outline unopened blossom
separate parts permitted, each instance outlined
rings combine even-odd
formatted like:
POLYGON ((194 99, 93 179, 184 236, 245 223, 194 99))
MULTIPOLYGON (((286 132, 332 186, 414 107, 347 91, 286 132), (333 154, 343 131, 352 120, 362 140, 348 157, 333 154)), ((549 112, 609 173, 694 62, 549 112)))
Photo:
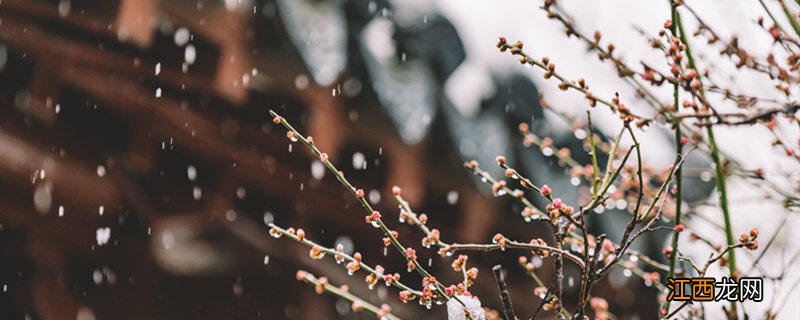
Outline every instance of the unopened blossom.
POLYGON ((315 291, 317 294, 321 294, 325 292, 325 286, 328 282, 328 279, 325 277, 319 277, 315 286, 315 291))
POLYGON ((343 254, 344 248, 345 247, 341 244, 337 244, 336 248, 336 252, 339 253, 335 255, 335 259, 337 262, 338 263, 342 263, 345 259, 343 254))
POLYGON ((275 228, 273 227, 274 228, 270 228, 269 232, 272 237, 276 238, 280 238, 282 235, 282 233, 275 228))
MULTIPOLYGON (((391 243, 392 238, 387 236, 383 238, 383 242, 386 247, 388 247, 392 244, 391 243)), ((393 230, 391 230, 390 233, 393 238, 396 239, 398 238, 399 234, 397 231, 393 230)))
POLYGON ((406 222, 411 225, 415 224, 413 223, 415 222, 411 219, 411 215, 408 212, 403 209, 401 209, 399 215, 399 219, 401 223, 406 222))
POLYGON ((420 296, 419 304, 427 306, 431 304, 432 302, 433 295, 429 288, 425 287, 425 289, 424 287, 420 296))
MULTIPOLYGON (((536 246, 542 247, 546 247, 547 245, 545 241, 543 239, 539 238, 534 238, 536 239, 532 239, 529 243, 536 246)), ((532 254, 538 255, 544 257, 548 257, 550 252, 549 250, 545 249, 536 249, 532 250, 532 254)))
POLYGON ((324 252, 320 246, 316 245, 313 245, 309 252, 309 256, 313 259, 317 260, 318 259, 322 259, 324 255, 324 252))
POLYGON ((555 222, 560 216, 561 215, 559 210, 555 209, 549 211, 549 216, 551 221, 552 220, 554 224, 555 222))
POLYGON ((445 288, 444 291, 445 295, 449 297, 450 296, 452 296, 455 292, 455 286, 451 285, 451 286, 445 288))
POLYGON ((673 252, 673 248, 669 246, 665 246, 662 250, 663 254, 668 258, 669 258, 672 256, 673 252))
POLYGON ((605 299, 597 297, 593 297, 590 301, 590 305, 592 309, 597 310, 607 310, 609 309, 609 305, 607 301, 605 299))
POLYGON ((459 255, 458 258, 453 261, 452 265, 451 265, 454 270, 455 271, 460 272, 463 268, 466 263, 468 256, 464 255, 459 255))
POLYGON ((474 281, 478 276, 478 269, 474 267, 473 267, 466 271, 466 277, 469 282, 470 286, 473 280, 474 281))
POLYGON ((356 252, 353 257, 353 261, 349 262, 346 266, 346 269, 349 271, 347 272, 351 274, 354 272, 359 270, 361 266, 360 265, 362 258, 361 254, 358 252, 356 252))
POLYGON ((529 207, 525 207, 522 211, 521 213, 522 217, 526 219, 526 221, 529 220, 534 217, 535 213, 534 209, 533 209, 529 207))
POLYGON ((548 185, 544 184, 546 185, 542 185, 541 189, 540 187, 540 192, 542 196, 547 197, 549 197, 551 194, 551 189, 548 185))
POLYGON ((543 306, 543 310, 548 311, 556 309, 559 303, 559 299, 557 297, 553 296, 551 296, 551 297, 543 306))
POLYGON ((506 187, 506 182, 503 180, 499 180, 492 185, 492 190, 494 194, 497 194, 506 187))
POLYGON ((368 285, 371 290, 375 284, 376 284, 378 280, 378 276, 376 274, 372 273, 371 273, 366 276, 365 281, 368 285))
POLYGON ((399 292, 399 298, 402 302, 406 303, 413 300, 416 297, 411 291, 405 290, 399 292))
POLYGON ((375 210, 370 214, 366 216, 365 215, 365 220, 367 223, 374 224, 377 220, 381 218, 381 215, 379 211, 375 210))
POLYGON ((428 235, 422 239, 422 244, 425 248, 429 248, 433 245, 439 243, 440 239, 440 231, 437 229, 432 229, 429 235, 428 235))
POLYGON ((749 234, 743 233, 742 232, 739 239, 742 244, 743 244, 747 243, 750 239, 750 238, 749 234))
POLYGON ((594 310, 595 314, 595 320, 606 320, 611 318, 608 312, 608 303, 605 299, 594 297, 590 301, 590 307, 594 310))
POLYGON ((405 255, 406 259, 410 261, 418 259, 417 258, 416 253, 414 249, 409 247, 405 249, 405 255))
POLYGON ((660 279, 660 274, 657 272, 647 272, 649 273, 644 273, 643 277, 643 281, 644 279, 646 285, 650 285, 655 282, 658 282, 660 279))
POLYGON ((469 292, 464 284, 465 283, 457 283, 459 284, 455 285, 455 294, 462 295, 471 296, 471 293, 469 292))
POLYGON ((492 241, 493 243, 498 244, 498 245, 502 251, 503 250, 505 249, 507 245, 507 241, 505 237, 502 234, 498 233, 493 236, 492 241))
POLYGON ((394 273, 396 274, 390 275, 388 274, 383 276, 383 279, 386 285, 386 286, 390 286, 393 283, 400 280, 400 276, 398 273, 394 273))
POLYGON ((559 209, 562 207, 563 203, 561 199, 560 198, 556 198, 554 199, 553 199, 552 203, 548 205, 549 209, 548 207, 549 210, 555 209, 559 209))

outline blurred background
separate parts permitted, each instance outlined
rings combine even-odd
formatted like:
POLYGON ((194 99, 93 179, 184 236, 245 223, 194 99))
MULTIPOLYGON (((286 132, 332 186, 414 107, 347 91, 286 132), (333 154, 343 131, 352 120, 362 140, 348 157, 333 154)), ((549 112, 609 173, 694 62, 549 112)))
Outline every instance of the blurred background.
MULTIPOLYGON (((370 291, 360 276, 351 277, 331 259, 311 260, 305 246, 268 237, 266 222, 303 228, 311 238, 330 247, 341 242, 347 252, 360 251, 367 263, 404 268, 403 258, 384 252, 380 235, 365 224, 355 201, 301 144, 287 142, 284 132, 272 124, 267 110, 275 110, 315 141, 386 216, 398 214, 390 189, 397 184, 417 211, 426 213, 447 241, 486 242, 498 231, 518 240, 548 236, 545 226, 521 221, 518 204, 492 196, 489 186, 461 167, 463 160, 477 160, 496 177, 503 173, 491 163, 501 153, 534 179, 548 183, 567 202, 578 203, 583 186, 553 156, 555 150, 524 147, 516 125, 527 121, 537 135, 553 137, 554 145, 567 147, 581 164, 588 161, 582 142, 586 132, 541 107, 540 94, 559 112, 585 118, 583 97, 565 93, 494 48, 498 36, 523 40, 531 52, 552 57, 566 75, 586 78, 596 91, 635 97, 609 66, 595 60, 580 42, 565 37, 559 25, 546 19, 537 1, 239 0, 0 0, 0 319, 363 319, 371 316, 351 312, 349 303, 314 291, 293 278, 297 268, 328 277, 333 284, 348 284, 354 293, 374 303, 389 303, 397 315, 411 319, 443 319, 442 307, 429 311, 396 300, 397 291, 380 286, 370 291)), ((800 246, 798 218, 769 195, 743 182, 731 180, 736 234, 758 227, 778 240, 761 265, 790 265, 778 271, 785 286, 766 283, 769 298, 797 301, 797 260, 789 260, 800 246)), ((633 26, 655 35, 668 16, 668 2, 596 1, 564 3, 579 28, 588 34, 599 28, 635 64, 640 60, 664 63, 633 26)), ((794 191, 800 175, 796 163, 774 155, 765 129, 722 130, 722 149, 794 191)), ((516 255, 489 253, 471 256, 482 275, 473 290, 489 308, 501 306, 489 267, 504 263, 518 314, 530 315, 538 304, 531 282, 517 263, 516 255)), ((652 318, 658 308, 657 290, 618 269, 596 291, 620 319, 652 318)), ((726 33, 739 35, 753 53, 769 51, 772 44, 752 26, 761 9, 754 0, 723 6, 711 1, 697 1, 696 8, 726 33)), ((713 221, 720 221, 709 159, 697 151, 686 164, 699 174, 687 176, 686 197, 698 231, 715 232, 713 221)), ((658 171, 673 162, 673 142, 666 130, 657 125, 642 133, 646 161, 658 171)), ((627 215, 611 207, 591 223, 592 232, 619 237, 627 215)), ((459 280, 448 260, 420 248, 419 253, 441 280, 459 280)), ((612 134, 620 127, 613 115, 598 109, 592 114, 600 133, 612 134)), ((668 238, 663 235, 642 239, 637 248, 657 258, 668 238)), ((757 92, 768 91, 769 85, 755 77, 725 79, 731 84, 757 92)), ((390 219, 409 243, 417 244, 421 234, 390 219)), ((721 68, 733 68, 711 50, 702 60, 721 68)), ((704 259, 708 250, 688 243, 688 252, 704 259)), ((788 141, 798 141, 798 128, 788 126, 788 141)), ((787 319, 799 312, 796 304, 782 310, 787 319)), ((543 277, 549 279, 548 263, 539 262, 543 277)), ((767 308, 755 303, 748 312, 767 308)), ((404 274, 414 284, 416 274, 404 274)), ((569 280, 578 273, 567 269, 569 280)))

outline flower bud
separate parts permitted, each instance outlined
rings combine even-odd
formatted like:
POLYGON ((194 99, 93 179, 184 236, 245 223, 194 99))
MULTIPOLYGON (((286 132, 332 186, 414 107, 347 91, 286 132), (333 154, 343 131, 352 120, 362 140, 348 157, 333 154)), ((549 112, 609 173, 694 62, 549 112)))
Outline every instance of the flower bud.
POLYGON ((410 261, 418 259, 417 258, 416 253, 414 249, 409 247, 407 249, 406 247, 404 254, 405 252, 406 259, 410 261))
POLYGON ((551 194, 551 188, 547 185, 542 185, 541 189, 540 187, 540 192, 542 196, 547 197, 549 197, 551 194))
POLYGON ((325 277, 320 277, 318 280, 317 284, 315 286, 315 291, 317 294, 321 294, 325 292, 325 285, 328 284, 328 279, 325 277))
POLYGON ((321 247, 317 245, 313 245, 309 252, 309 256, 313 259, 315 260, 322 259, 324 255, 324 253, 321 247))

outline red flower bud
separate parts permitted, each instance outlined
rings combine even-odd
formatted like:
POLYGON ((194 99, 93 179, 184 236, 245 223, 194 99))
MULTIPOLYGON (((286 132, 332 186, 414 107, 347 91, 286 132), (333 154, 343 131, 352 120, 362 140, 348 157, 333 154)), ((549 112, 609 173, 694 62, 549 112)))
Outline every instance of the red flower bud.
POLYGON ((540 192, 542 196, 547 197, 549 197, 551 194, 551 188, 547 185, 542 185, 541 189, 540 187, 540 192))

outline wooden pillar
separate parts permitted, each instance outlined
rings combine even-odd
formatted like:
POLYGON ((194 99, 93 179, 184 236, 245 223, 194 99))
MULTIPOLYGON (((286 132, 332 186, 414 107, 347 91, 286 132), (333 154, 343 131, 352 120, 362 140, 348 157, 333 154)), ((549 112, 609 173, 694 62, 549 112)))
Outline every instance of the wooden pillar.
POLYGON ((58 67, 48 62, 40 61, 34 66, 29 93, 30 98, 26 106, 18 106, 22 107, 22 111, 41 121, 48 123, 53 123, 56 119, 56 107, 61 85, 58 67))
POLYGON ((128 41, 142 48, 146 48, 152 43, 158 8, 155 0, 122 0, 116 21, 119 40, 128 41))
POLYGON ((240 11, 230 11, 224 8, 215 10, 205 22, 211 24, 210 29, 217 29, 215 40, 219 46, 220 52, 215 81, 218 92, 235 103, 242 103, 246 101, 247 97, 246 85, 243 81, 243 76, 249 72, 252 65, 250 57, 250 47, 248 42, 250 15, 240 11))

